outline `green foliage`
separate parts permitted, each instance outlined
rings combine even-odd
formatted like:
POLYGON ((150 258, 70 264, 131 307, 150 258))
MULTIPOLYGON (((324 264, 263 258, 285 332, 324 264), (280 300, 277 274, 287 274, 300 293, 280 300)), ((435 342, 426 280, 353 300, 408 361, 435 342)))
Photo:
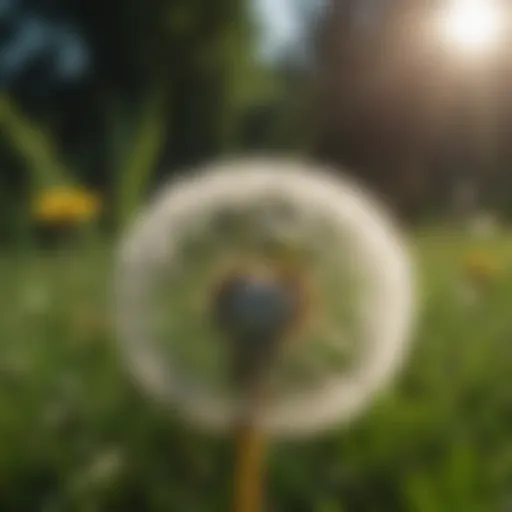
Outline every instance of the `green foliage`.
MULTIPOLYGON (((166 133, 166 123, 165 96, 161 88, 150 95, 144 104, 140 115, 132 127, 132 133, 122 142, 122 154, 117 155, 116 168, 112 170, 116 178, 114 185, 118 218, 118 225, 123 226, 133 212, 138 208, 148 191, 148 186, 153 176, 162 151, 166 133)), ((114 129, 119 128, 119 123, 112 125, 114 129)))
MULTIPOLYGON (((166 173, 185 169, 201 161, 255 146, 282 147, 289 131, 283 124, 296 124, 288 114, 295 109, 295 93, 286 85, 282 71, 261 65, 254 57, 255 27, 249 13, 250 3, 237 0, 223 0, 214 4, 205 0, 166 2, 151 0, 145 3, 129 0, 110 4, 111 21, 97 25, 96 20, 108 17, 91 6, 91 13, 81 13, 84 30, 101 31, 95 40, 99 75, 94 85, 58 98, 48 98, 49 104, 35 111, 29 102, 4 96, 0 99, 0 138, 8 151, 0 159, 7 171, 2 177, 0 194, 12 197, 11 189, 16 189, 16 195, 25 197, 46 187, 75 181, 104 186, 106 213, 121 227, 145 198, 152 183, 166 173), (252 115, 270 106, 262 125, 264 144, 254 144, 252 132, 248 127, 252 115), (15 171, 11 157, 20 165, 15 171), (17 172, 21 178, 10 179, 17 172)), ((16 219, 20 228, 2 227, 3 238, 17 240, 24 224, 24 205, 13 207, 5 200, 2 214, 16 219)))
MULTIPOLYGON (((165 510, 223 511, 229 509, 231 453, 229 444, 189 428, 180 419, 151 401, 134 384, 120 361, 103 292, 109 273, 110 250, 92 247, 89 251, 49 254, 5 255, 0 261, 3 291, 0 297, 0 326, 2 333, 0 368, 0 509, 7 511, 96 511, 165 510)), ((335 431, 309 443, 277 443, 271 453, 268 479, 270 503, 278 511, 358 512, 482 512, 506 510, 512 483, 512 456, 510 378, 512 356, 510 310, 512 299, 512 267, 507 263, 497 286, 475 303, 465 303, 459 294, 461 258, 472 245, 466 238, 439 232, 418 234, 414 242, 420 264, 424 303, 416 341, 407 369, 393 390, 378 399, 373 409, 347 431, 335 431)), ((489 249, 504 262, 512 261, 512 242, 506 237, 490 242, 489 249)))
POLYGON ((61 184, 67 180, 73 179, 72 175, 63 163, 54 139, 45 126, 38 124, 23 112, 10 97, 3 95, 0 99, 0 134, 7 139, 20 158, 25 160, 27 168, 30 174, 30 179, 33 189, 37 190, 49 186, 61 184))

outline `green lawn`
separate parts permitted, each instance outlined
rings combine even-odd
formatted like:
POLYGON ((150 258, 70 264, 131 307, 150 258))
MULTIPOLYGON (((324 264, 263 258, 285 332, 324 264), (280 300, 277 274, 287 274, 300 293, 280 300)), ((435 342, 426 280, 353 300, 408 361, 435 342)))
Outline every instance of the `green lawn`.
MULTIPOLYGON (((4 255, 0 260, 2 291, 0 295, 0 508, 1 512, 229 511, 230 444, 189 429, 168 411, 145 398, 132 383, 119 363, 110 324, 107 291, 109 270, 109 255, 76 253, 65 255, 4 255)), ((461 291, 462 259, 467 252, 482 245, 457 234, 424 232, 416 234, 413 246, 417 256, 421 285, 422 305, 412 357, 394 390, 381 396, 370 413, 344 432, 333 432, 311 443, 276 445, 270 460, 269 497, 275 511, 354 512, 508 512, 512 506, 512 235, 484 243, 503 267, 498 279, 478 302, 467 301, 461 291)))

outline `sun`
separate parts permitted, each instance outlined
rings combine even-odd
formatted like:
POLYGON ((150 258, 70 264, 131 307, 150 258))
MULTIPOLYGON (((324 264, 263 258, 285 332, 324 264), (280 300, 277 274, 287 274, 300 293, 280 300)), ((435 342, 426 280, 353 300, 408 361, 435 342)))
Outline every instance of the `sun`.
POLYGON ((444 18, 445 32, 452 43, 467 51, 472 53, 479 52, 484 52, 495 46, 501 35, 503 14, 493 0, 453 0, 453 4, 445 11, 444 18))

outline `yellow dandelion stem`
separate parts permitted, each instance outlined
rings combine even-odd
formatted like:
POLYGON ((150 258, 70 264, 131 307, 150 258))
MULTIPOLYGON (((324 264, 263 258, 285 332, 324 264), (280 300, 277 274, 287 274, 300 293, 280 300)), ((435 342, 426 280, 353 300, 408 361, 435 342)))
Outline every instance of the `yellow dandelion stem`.
POLYGON ((263 494, 262 490, 263 486, 263 462, 265 450, 264 434, 252 423, 241 424, 238 430, 236 437, 236 458, 234 492, 234 512, 261 512, 263 509, 263 494))

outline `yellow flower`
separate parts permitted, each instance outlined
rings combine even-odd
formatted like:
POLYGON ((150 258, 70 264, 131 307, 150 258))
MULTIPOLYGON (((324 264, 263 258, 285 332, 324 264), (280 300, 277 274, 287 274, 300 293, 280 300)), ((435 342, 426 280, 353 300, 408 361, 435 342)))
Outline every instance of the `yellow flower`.
POLYGON ((498 276, 500 269, 498 263, 491 253, 480 251, 476 251, 469 254, 465 262, 465 272, 468 279, 478 285, 487 285, 498 276))
POLYGON ((101 202, 98 196, 91 192, 80 188, 60 187, 46 190, 36 198, 32 206, 32 213, 34 218, 43 224, 54 225, 71 225, 88 222, 94 220, 99 214, 101 207, 101 202))

